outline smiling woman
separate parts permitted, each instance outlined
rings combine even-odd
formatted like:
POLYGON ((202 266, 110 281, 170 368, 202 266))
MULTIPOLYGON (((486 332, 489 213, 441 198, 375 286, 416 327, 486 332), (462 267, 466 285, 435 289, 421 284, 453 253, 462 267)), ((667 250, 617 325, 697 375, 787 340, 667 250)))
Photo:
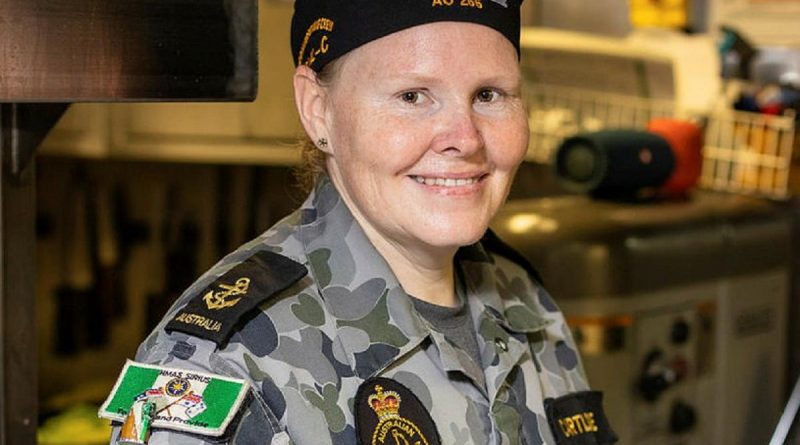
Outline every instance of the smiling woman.
POLYGON ((379 39, 350 52, 339 66, 338 76, 326 87, 316 82, 311 68, 299 67, 295 79, 298 106, 304 126, 313 139, 326 139, 329 143, 320 149, 327 155, 327 169, 333 183, 354 216, 383 257, 388 259, 405 290, 418 298, 450 306, 456 305, 452 275, 452 257, 458 248, 478 241, 506 196, 514 174, 527 146, 527 119, 520 94, 520 78, 514 46, 499 33, 487 27, 470 23, 440 22, 411 27, 379 39), (449 280, 425 272, 435 270, 448 271, 449 280))
POLYGON ((113 437, 121 443, 149 443, 440 444, 609 444, 616 440, 603 413, 601 394, 589 391, 571 335, 558 308, 534 277, 533 269, 486 228, 504 201, 528 143, 527 115, 522 100, 519 66, 519 2, 515 0, 400 2, 389 0, 296 0, 291 44, 297 66, 294 77, 296 105, 319 164, 310 196, 299 210, 226 258, 189 288, 138 352, 137 361, 127 364, 112 395, 100 415, 126 423, 113 437), (158 385, 157 373, 169 373, 187 384, 178 397, 158 385), (212 384, 219 380, 239 382, 228 395, 212 384), (195 387, 188 375, 205 376, 211 383, 195 387), (137 378, 144 368, 155 375, 152 379, 137 378), (121 410, 119 400, 130 399, 130 408, 121 410))

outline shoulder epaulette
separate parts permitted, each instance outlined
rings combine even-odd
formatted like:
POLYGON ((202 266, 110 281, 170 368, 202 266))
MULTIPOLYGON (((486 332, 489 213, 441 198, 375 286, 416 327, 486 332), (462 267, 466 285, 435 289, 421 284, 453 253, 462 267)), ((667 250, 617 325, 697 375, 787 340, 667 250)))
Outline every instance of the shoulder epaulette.
POLYGON ((526 257, 507 244, 496 235, 491 229, 488 229, 480 241, 486 250, 496 253, 516 263, 525 269, 530 274, 531 278, 541 285, 543 285, 543 280, 538 272, 528 260, 526 257))
POLYGON ((187 305, 177 312, 165 327, 165 331, 178 331, 215 342, 219 346, 226 342, 237 322, 247 313, 271 297, 288 288, 307 274, 306 267, 291 259, 273 252, 262 250, 243 261, 218 278, 191 299, 187 305))

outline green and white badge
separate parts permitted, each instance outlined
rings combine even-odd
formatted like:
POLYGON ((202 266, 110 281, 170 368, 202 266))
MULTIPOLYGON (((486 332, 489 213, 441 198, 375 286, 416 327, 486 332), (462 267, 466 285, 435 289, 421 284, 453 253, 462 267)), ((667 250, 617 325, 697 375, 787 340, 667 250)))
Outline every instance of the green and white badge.
POLYGON ((237 412, 247 393, 248 383, 243 380, 193 371, 168 368, 138 363, 128 360, 111 393, 100 409, 98 415, 103 418, 124 422, 135 402, 148 401, 154 403, 156 411, 152 421, 152 427, 183 431, 215 437, 222 435, 237 412))

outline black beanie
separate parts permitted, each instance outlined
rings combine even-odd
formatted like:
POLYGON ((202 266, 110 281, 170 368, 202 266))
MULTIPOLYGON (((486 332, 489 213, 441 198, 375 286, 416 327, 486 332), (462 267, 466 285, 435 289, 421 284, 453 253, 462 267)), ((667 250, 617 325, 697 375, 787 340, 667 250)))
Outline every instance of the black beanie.
POLYGON ((450 21, 476 23, 491 27, 506 37, 514 46, 519 54, 520 16, 521 0, 295 0, 295 9, 291 27, 291 45, 295 65, 307 65, 316 71, 321 70, 326 64, 344 54, 368 42, 411 27, 433 22, 450 21))

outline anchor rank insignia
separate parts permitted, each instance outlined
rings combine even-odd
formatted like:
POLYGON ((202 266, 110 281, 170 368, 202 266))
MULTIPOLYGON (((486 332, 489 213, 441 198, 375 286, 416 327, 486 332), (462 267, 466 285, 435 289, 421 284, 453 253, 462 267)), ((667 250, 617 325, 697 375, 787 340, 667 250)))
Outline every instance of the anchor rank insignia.
POLYGON ((203 299, 210 310, 217 310, 234 306, 240 301, 241 297, 235 298, 229 298, 231 297, 241 295, 246 295, 249 288, 250 280, 249 278, 239 278, 234 285, 227 285, 223 283, 217 284, 222 290, 215 292, 214 290, 210 290, 204 295, 203 299))

